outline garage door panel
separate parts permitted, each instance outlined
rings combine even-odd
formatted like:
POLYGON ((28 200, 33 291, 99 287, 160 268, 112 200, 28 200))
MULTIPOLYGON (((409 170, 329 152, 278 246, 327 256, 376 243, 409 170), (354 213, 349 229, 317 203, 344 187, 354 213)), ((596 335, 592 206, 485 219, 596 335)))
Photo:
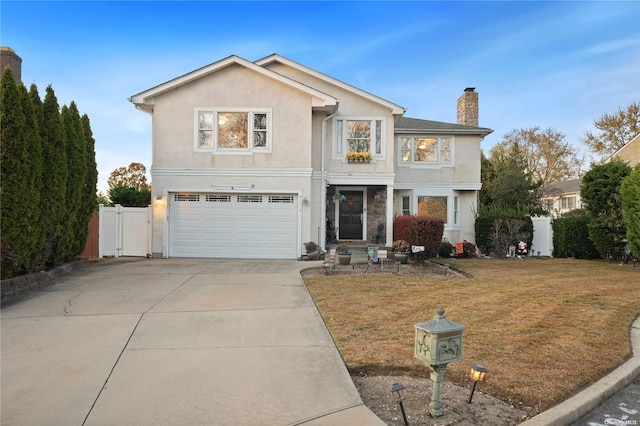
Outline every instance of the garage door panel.
POLYGON ((177 257, 250 258, 292 259, 296 257, 298 218, 297 196, 273 194, 172 194, 170 210, 170 256, 177 257))

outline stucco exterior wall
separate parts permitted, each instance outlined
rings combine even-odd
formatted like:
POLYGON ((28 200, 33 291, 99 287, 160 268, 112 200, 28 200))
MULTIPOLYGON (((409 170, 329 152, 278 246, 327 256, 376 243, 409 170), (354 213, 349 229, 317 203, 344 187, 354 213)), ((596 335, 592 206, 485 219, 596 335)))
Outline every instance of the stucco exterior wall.
POLYGON ((311 101, 310 96, 245 68, 235 65, 228 68, 156 97, 153 124, 154 149, 153 154, 153 167, 160 168, 170 167, 175 168, 209 167, 216 168, 254 168, 311 167, 311 101), (272 153, 262 153, 230 155, 226 153, 198 152, 194 151, 195 129, 195 108, 272 108, 272 153))
POLYGON ((312 160, 312 137, 319 138, 320 134, 317 124, 313 127, 310 96, 286 85, 242 67, 235 65, 155 97, 153 121, 153 163, 151 171, 153 186, 153 254, 167 253, 168 236, 167 219, 169 202, 167 195, 171 192, 222 192, 215 187, 236 186, 251 187, 251 193, 293 193, 300 196, 299 205, 301 212, 301 240, 318 239, 311 232, 318 227, 319 218, 315 218, 315 225, 311 223, 313 206, 309 203, 303 206, 302 199, 319 201, 319 197, 312 197, 311 168, 312 160), (196 126, 195 108, 226 108, 270 108, 272 121, 271 132, 272 150, 268 153, 245 153, 235 154, 195 151, 196 126))
POLYGON ((481 179, 480 174, 480 142, 478 136, 455 135, 453 138, 453 160, 452 164, 416 165, 414 163, 412 167, 401 162, 399 137, 395 139, 396 157, 396 162, 398 166, 396 170, 396 182, 400 185, 421 182, 433 184, 451 184, 455 183, 468 184, 476 184, 479 188, 481 179))
MULTIPOLYGON (((336 116, 326 123, 327 140, 326 147, 326 168, 327 172, 386 173, 392 173, 394 169, 393 161, 394 139, 394 118, 391 109, 348 91, 343 88, 284 64, 272 63, 267 68, 339 99, 340 103, 336 116), (346 161, 346 153, 342 153, 336 160, 334 153, 335 127, 335 120, 349 117, 358 117, 362 118, 379 117, 385 120, 384 148, 383 155, 365 166, 358 164, 351 164, 346 161)), ((321 144, 321 135, 315 132, 320 130, 320 126, 314 126, 314 144, 321 144)), ((314 123, 321 124, 323 117, 318 115, 314 117, 314 123)))

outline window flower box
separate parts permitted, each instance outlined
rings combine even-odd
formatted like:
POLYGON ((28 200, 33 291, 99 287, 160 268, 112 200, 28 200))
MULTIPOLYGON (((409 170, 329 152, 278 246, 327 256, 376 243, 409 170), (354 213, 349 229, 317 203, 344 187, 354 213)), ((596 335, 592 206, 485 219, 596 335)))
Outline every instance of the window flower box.
POLYGON ((370 163, 371 159, 371 153, 369 152, 357 152, 353 151, 348 153, 347 152, 346 157, 349 163, 370 163))

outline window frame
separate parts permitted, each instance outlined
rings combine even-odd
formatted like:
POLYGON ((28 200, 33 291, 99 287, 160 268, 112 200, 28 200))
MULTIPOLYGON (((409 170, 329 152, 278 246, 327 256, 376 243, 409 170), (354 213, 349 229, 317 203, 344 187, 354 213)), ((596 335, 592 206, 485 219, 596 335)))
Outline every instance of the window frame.
POLYGON ((565 196, 561 197, 561 210, 572 210, 576 209, 577 205, 577 197, 575 196, 565 196))
POLYGON ((380 116, 341 116, 333 118, 333 154, 332 158, 335 160, 341 160, 347 162, 346 154, 350 152, 348 140, 348 121, 366 121, 370 122, 370 132, 369 151, 373 160, 381 160, 385 158, 386 154, 386 117, 380 116))
POLYGON ((397 138, 397 162, 399 167, 424 168, 430 168, 453 167, 455 162, 454 155, 455 139, 455 135, 425 135, 409 134, 407 135, 399 135, 397 138), (430 140, 435 140, 437 145, 436 152, 437 157, 436 161, 420 161, 416 160, 416 153, 417 141, 423 139, 430 140), (448 140, 449 144, 447 151, 449 160, 443 160, 443 142, 448 140), (409 160, 404 162, 404 154, 406 151, 409 155, 409 160), (408 152, 404 145, 405 140, 409 142, 408 152))
POLYGON ((272 108, 242 108, 198 107, 194 109, 194 151, 199 152, 208 152, 223 155, 251 155, 257 153, 268 153, 272 152, 272 108), (244 113, 248 114, 247 121, 247 148, 231 148, 219 147, 219 115, 223 113, 244 113), (205 146, 200 146, 200 124, 199 119, 201 113, 213 113, 212 119, 214 124, 213 129, 213 143, 211 147, 205 146), (255 116, 261 114, 266 115, 266 129, 258 129, 254 128, 255 120, 255 116), (254 135, 255 132, 265 132, 266 146, 254 146, 255 142, 254 135))

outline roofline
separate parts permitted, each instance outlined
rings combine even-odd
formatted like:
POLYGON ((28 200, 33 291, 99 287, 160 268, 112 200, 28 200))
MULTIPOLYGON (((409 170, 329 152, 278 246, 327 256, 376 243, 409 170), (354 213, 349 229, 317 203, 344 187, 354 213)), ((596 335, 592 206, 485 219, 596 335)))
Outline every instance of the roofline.
POLYGON ((486 136, 494 132, 494 130, 487 128, 483 128, 469 127, 468 129, 460 128, 426 128, 422 129, 400 128, 394 128, 394 134, 419 134, 423 133, 427 134, 456 134, 477 135, 486 136))
POLYGON ((640 141, 640 133, 638 133, 626 144, 620 148, 619 149, 604 160, 603 159, 603 163, 605 163, 609 162, 616 156, 626 148, 633 143, 637 141, 640 141))
POLYGON ((134 95, 127 99, 141 109, 149 112, 153 111, 154 97, 164 93, 230 66, 236 64, 278 81, 310 95, 313 99, 312 107, 318 107, 337 106, 338 100, 332 96, 309 87, 296 81, 262 67, 240 57, 235 55, 233 55, 178 77, 134 95))
POLYGON ((345 90, 358 94, 358 95, 375 102, 383 105, 391 109, 393 114, 403 115, 406 111, 406 108, 377 96, 351 85, 334 78, 291 60, 284 57, 275 53, 254 62, 256 64, 263 67, 274 62, 278 62, 299 70, 311 75, 317 78, 331 83, 345 90))

